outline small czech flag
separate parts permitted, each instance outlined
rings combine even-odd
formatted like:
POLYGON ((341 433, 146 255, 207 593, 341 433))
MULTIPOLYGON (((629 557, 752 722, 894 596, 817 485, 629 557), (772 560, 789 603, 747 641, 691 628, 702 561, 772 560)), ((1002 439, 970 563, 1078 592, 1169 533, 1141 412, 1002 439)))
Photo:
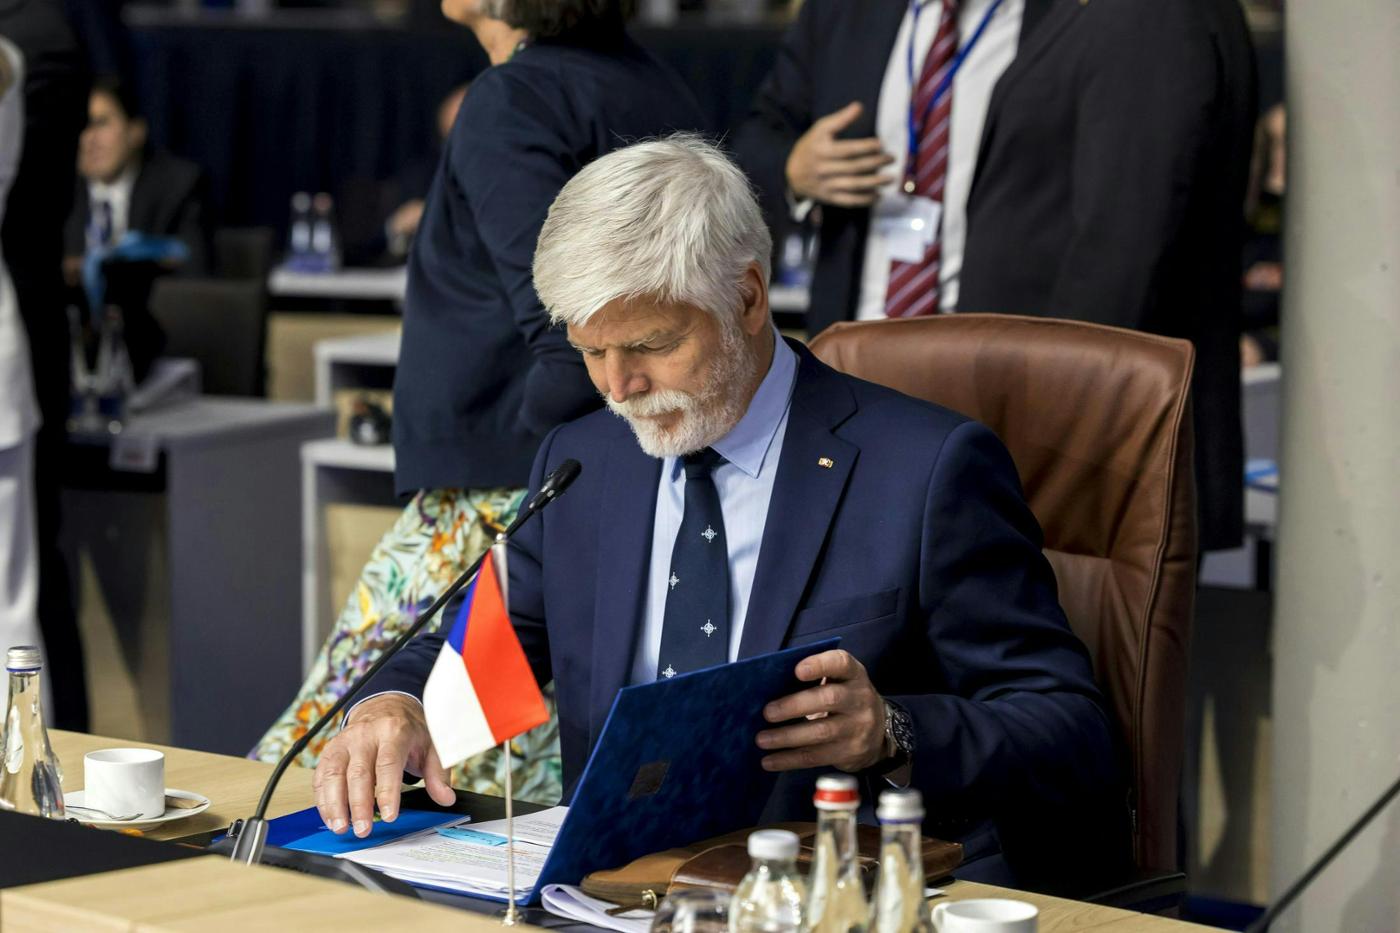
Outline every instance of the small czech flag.
POLYGON ((494 546, 467 592, 452 630, 446 639, 424 688, 423 703, 428 728, 442 765, 448 767, 500 744, 548 720, 548 710, 508 616, 504 582, 506 576, 505 547, 494 546))

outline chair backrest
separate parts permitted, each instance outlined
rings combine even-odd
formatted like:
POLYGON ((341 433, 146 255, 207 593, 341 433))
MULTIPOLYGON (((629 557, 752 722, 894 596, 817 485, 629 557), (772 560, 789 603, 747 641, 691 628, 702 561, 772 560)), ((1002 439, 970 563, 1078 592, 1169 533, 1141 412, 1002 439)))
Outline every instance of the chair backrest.
POLYGON ((265 282, 271 269, 275 235, 273 229, 268 227, 250 227, 246 228, 221 228, 215 231, 213 239, 215 272, 219 278, 255 280, 265 282))
POLYGON ((1045 552, 1056 573, 1061 603, 1072 627, 1088 647, 1132 764, 1135 852, 1138 868, 1154 871, 1177 870, 1178 792, 1183 753, 1187 649, 1194 604, 1196 564, 1195 496, 1189 388, 1194 355, 1190 342, 1073 321, 1003 315, 956 315, 835 325, 813 340, 811 351, 837 369, 956 410, 987 425, 1002 439, 1016 463, 1028 502, 1045 534, 1045 552))
POLYGON ((170 356, 195 358, 201 364, 203 392, 214 395, 259 396, 264 394, 264 347, 266 316, 266 286, 263 280, 234 280, 168 277, 157 281, 150 300, 151 312, 166 333, 165 353, 170 356))

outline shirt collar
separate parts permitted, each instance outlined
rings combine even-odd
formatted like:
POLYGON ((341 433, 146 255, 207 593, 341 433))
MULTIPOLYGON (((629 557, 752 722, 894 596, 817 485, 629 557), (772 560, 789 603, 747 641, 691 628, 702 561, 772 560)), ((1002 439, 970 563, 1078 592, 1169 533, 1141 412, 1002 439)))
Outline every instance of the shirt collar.
POLYGON ((110 183, 95 181, 89 181, 89 192, 90 200, 111 200, 118 197, 125 199, 129 197, 139 171, 139 162, 134 158, 121 173, 110 183))
MULTIPOLYGON (((787 410, 794 387, 798 360, 796 355, 774 328, 774 355, 768 370, 743 416, 727 434, 710 446, 751 478, 759 476, 777 430, 787 410)), ((673 480, 679 476, 680 458, 671 457, 666 460, 667 473, 673 480)))

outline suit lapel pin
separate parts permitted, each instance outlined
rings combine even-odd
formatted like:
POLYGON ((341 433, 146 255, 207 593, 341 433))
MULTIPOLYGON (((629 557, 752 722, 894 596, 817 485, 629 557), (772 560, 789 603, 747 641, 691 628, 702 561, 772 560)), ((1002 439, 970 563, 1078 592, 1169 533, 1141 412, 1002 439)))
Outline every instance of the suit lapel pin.
POLYGON ((828 457, 820 457, 817 462, 820 467, 830 469, 834 467, 834 461, 828 457))

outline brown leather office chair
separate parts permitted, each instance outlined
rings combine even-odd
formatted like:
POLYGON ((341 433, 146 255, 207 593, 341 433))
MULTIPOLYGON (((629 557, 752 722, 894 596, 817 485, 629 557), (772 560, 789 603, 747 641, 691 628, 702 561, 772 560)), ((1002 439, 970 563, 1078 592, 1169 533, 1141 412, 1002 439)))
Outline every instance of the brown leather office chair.
POLYGON ((1017 466, 1029 505, 1043 528, 1046 553, 1054 569, 1067 619, 1093 655, 1096 673, 1131 757, 1135 859, 1140 872, 1178 872, 1178 792, 1183 756, 1187 649, 1194 602, 1196 567, 1195 497, 1189 389, 1194 353, 1190 342, 1073 321, 1001 315, 959 315, 834 325, 812 341, 811 351, 834 368, 962 412, 992 428, 1007 446, 1017 466))

